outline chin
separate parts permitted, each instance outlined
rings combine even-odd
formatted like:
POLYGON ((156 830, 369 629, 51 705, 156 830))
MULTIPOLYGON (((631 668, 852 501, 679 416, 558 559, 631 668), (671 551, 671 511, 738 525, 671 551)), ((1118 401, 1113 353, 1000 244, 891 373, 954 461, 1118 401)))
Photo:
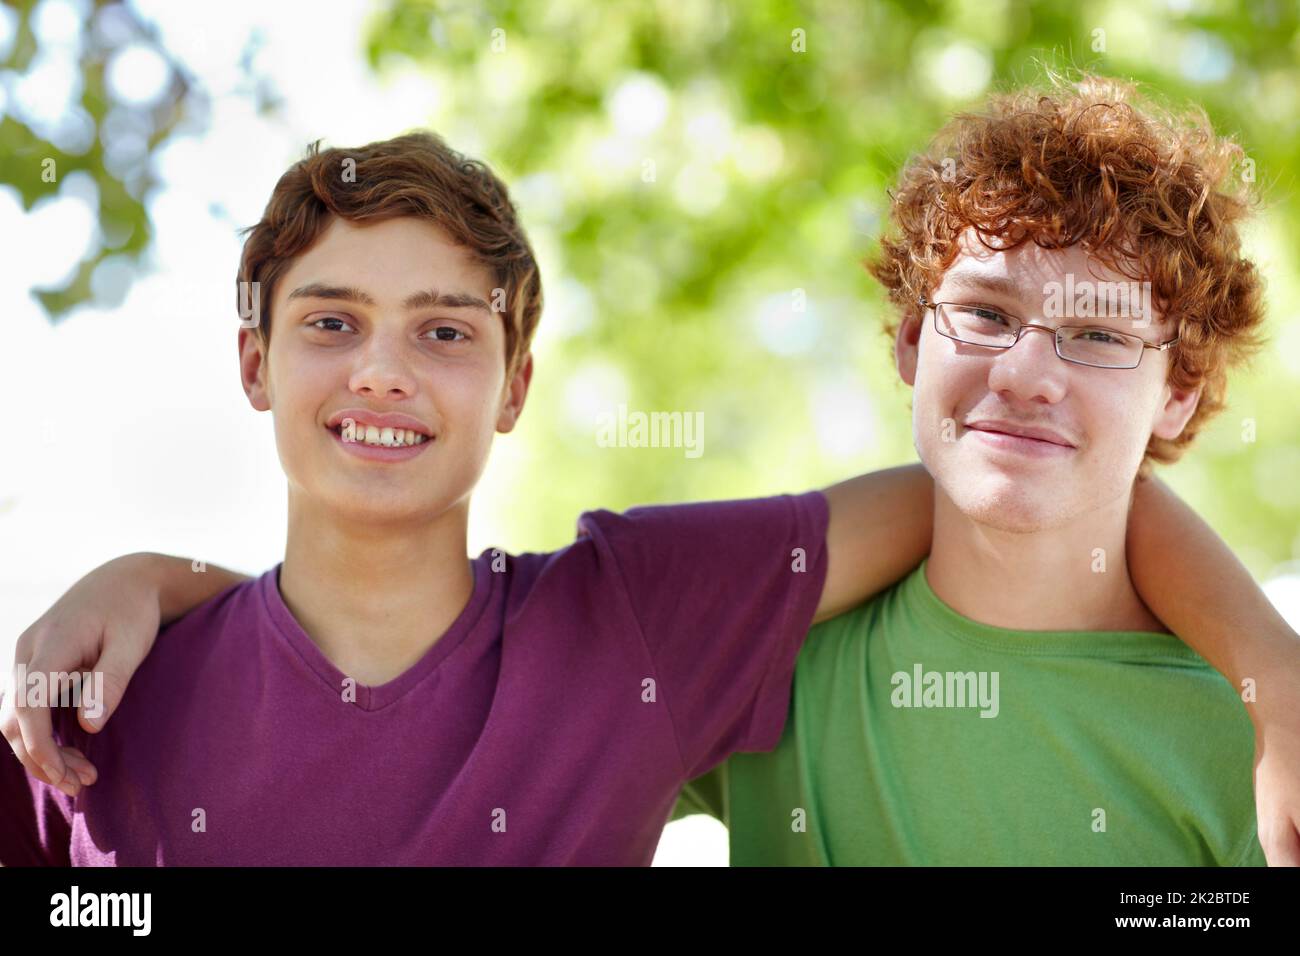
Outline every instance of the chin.
POLYGON ((428 517, 435 510, 425 495, 416 496, 401 493, 394 489, 371 484, 361 489, 354 490, 343 488, 322 490, 320 500, 329 502, 329 510, 347 521, 377 526, 394 522, 409 523, 415 520, 428 517))
POLYGON ((1069 516, 1061 512, 1061 503, 1050 494, 1050 490, 1027 487, 1031 482, 1013 480, 1005 475, 986 475, 976 479, 968 472, 956 481, 950 476, 942 485, 956 508, 971 521, 998 531, 1016 534, 1036 533, 1068 522, 1069 516))
POLYGON ((1016 509, 1005 509, 989 508, 976 511, 967 511, 963 512, 975 522, 990 529, 1009 534, 1031 534, 1041 532, 1055 525, 1042 514, 1029 512, 1022 508, 1016 509))

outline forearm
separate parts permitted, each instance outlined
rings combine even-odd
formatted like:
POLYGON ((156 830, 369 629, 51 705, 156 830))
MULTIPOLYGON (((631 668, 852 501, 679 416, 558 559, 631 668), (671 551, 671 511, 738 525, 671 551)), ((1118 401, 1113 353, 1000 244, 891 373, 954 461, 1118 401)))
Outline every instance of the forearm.
POLYGON ((827 533, 828 566, 826 581, 814 620, 819 621, 838 615, 894 583, 916 567, 930 550, 933 528, 933 480, 922 464, 912 464, 868 473, 831 486, 824 491, 830 506, 830 521, 827 533))
MULTIPOLYGON (((1260 700, 1267 692, 1266 679, 1284 670, 1279 666, 1300 652, 1300 638, 1286 623, 1239 560, 1208 524, 1158 479, 1137 481, 1129 521, 1126 551, 1129 573, 1140 596, 1165 625, 1225 676, 1240 693, 1245 679, 1253 679, 1260 700)), ((1245 701, 1255 716, 1252 700, 1245 701)))
POLYGON ((155 553, 141 552, 118 559, 127 562, 134 572, 148 576, 158 588, 161 623, 166 625, 221 592, 248 579, 248 577, 215 565, 205 564, 190 559, 155 553))

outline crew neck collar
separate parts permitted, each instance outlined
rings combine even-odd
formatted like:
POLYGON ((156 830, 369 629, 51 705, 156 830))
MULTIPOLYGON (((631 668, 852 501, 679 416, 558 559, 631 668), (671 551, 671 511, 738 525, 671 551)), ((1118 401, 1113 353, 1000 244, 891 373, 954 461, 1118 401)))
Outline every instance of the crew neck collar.
POLYGON ((900 583, 901 598, 933 629, 972 646, 1015 654, 1083 657, 1152 656, 1167 659, 1171 656, 1199 661, 1199 656, 1175 635, 1144 631, 1035 630, 1008 629, 978 622, 959 613, 943 602, 933 590, 925 576, 928 557, 900 583))

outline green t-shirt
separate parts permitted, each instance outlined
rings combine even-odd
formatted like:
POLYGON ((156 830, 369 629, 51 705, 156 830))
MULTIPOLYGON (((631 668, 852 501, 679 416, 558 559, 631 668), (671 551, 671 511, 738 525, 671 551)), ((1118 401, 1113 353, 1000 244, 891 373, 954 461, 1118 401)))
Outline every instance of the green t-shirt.
POLYGON ((928 585, 924 563, 907 578, 851 611, 813 628, 798 659, 783 740, 771 753, 741 753, 687 785, 672 817, 709 812, 729 826, 732 865, 1265 865, 1256 830, 1252 777, 1254 733, 1247 713, 1234 687, 1174 635, 1145 632, 1062 632, 1006 630, 971 621, 942 603, 928 585))

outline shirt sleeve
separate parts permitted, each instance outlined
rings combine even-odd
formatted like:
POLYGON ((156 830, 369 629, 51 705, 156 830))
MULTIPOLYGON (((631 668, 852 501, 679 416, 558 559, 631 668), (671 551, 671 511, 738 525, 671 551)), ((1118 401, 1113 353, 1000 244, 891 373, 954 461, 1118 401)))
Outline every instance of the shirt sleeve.
POLYGON ((60 791, 31 777, 7 745, 0 747, 0 865, 7 867, 22 866, 69 866, 73 799, 60 791))
POLYGON ((604 566, 613 568, 654 666, 657 699, 664 702, 672 720, 687 779, 701 775, 736 751, 768 751, 778 745, 785 723, 796 659, 820 598, 826 574, 826 533, 830 509, 823 493, 816 491, 802 495, 634 508, 620 515, 602 510, 582 515, 578 533, 593 540, 604 566))

